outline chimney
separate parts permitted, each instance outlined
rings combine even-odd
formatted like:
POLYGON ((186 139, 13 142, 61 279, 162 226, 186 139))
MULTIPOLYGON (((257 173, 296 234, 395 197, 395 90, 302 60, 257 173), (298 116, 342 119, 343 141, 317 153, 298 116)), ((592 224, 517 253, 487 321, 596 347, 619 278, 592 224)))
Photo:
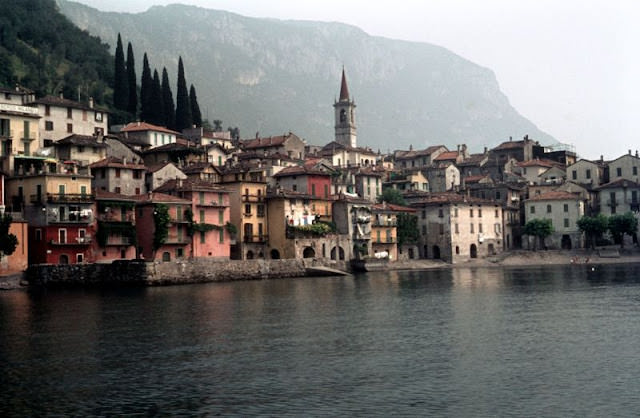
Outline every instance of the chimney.
POLYGON ((65 99, 64 98, 62 90, 59 94, 59 98, 61 99, 65 99))
POLYGON ((484 154, 487 154, 488 153, 488 149, 485 145, 484 150, 484 154))
POLYGON ((88 104, 89 108, 93 109, 94 107, 94 101, 93 97, 89 97, 89 101, 88 104))
POLYGON ((639 153, 637 149, 635 152, 636 159, 637 158, 639 157, 639 153))
POLYGON ((628 151, 629 156, 630 155, 632 155, 632 151, 630 148, 628 151))

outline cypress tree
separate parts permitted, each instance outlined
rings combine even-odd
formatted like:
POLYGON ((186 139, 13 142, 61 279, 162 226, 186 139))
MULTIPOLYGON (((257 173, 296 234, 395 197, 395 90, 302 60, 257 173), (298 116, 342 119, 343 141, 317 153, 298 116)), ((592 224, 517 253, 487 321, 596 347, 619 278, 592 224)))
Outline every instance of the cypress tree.
POLYGON ((179 133, 182 129, 191 127, 192 125, 191 113, 188 90, 187 90, 182 59, 179 58, 177 87, 176 106, 176 115, 175 128, 179 133))
POLYGON ((132 46, 129 41, 128 45, 126 67, 127 67, 128 89, 128 100, 127 111, 135 118, 137 114, 137 106, 138 102, 137 95, 137 85, 135 67, 135 61, 132 46))
POLYGON ((197 99, 195 87, 194 89, 193 83, 190 87, 190 92, 189 96, 192 119, 193 124, 199 127, 202 126, 202 118, 201 113, 197 99))
POLYGON ((162 77, 162 86, 163 107, 165 120, 163 125, 170 129, 175 129, 175 107, 169 81, 168 74, 166 68, 163 68, 162 77))
POLYGON ((152 84, 152 88, 150 100, 151 108, 151 123, 162 126, 165 120, 163 104, 163 98, 160 80, 158 72, 154 69, 153 79, 152 84))
POLYGON ((128 82, 123 49, 120 32, 118 33, 117 44, 115 54, 115 62, 114 83, 113 98, 114 108, 125 111, 127 110, 129 97, 128 92, 128 82))
POLYGON ((151 122, 153 110, 152 109, 151 97, 153 88, 153 81, 146 52, 143 58, 143 67, 141 79, 140 98, 140 120, 144 121, 151 122))

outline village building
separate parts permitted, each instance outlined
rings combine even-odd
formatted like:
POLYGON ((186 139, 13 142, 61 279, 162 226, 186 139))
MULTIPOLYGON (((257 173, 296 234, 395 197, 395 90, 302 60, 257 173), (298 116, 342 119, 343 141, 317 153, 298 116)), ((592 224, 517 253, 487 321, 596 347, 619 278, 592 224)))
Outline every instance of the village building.
POLYGON ((170 144, 175 144, 180 133, 161 126, 154 125, 146 122, 142 122, 138 121, 127 124, 120 131, 120 135, 126 140, 131 139, 139 141, 145 149, 157 147, 170 144))
POLYGON ((434 193, 439 193, 454 190, 460 185, 461 179, 460 173, 457 167, 452 162, 444 162, 426 169, 426 174, 429 185, 429 190, 434 193))
POLYGON ((637 151, 633 156, 630 149, 628 153, 608 163, 608 181, 613 182, 620 179, 630 180, 637 183, 640 182, 640 176, 639 172, 640 168, 640 158, 637 151))
POLYGON ((59 97, 50 95, 34 100, 31 104, 37 108, 41 116, 38 126, 41 136, 42 142, 38 147, 46 147, 51 146, 55 142, 70 135, 91 136, 103 135, 108 132, 108 122, 109 114, 106 109, 95 107, 93 98, 89 98, 87 103, 80 102, 63 98, 61 94, 59 97))
POLYGON ((34 96, 34 92, 22 88, 10 89, 0 88, 0 169, 8 173, 14 172, 14 158, 18 157, 27 158, 31 156, 42 146, 40 142, 40 133, 38 127, 40 116, 37 107, 26 105, 34 96))
POLYGON ((263 155, 276 154, 285 155, 289 158, 300 160, 304 160, 305 156, 305 142, 296 135, 290 132, 281 136, 261 137, 257 137, 251 140, 243 140, 241 146, 245 152, 253 152, 259 155, 263 155))
POLYGON ((93 135, 89 136, 85 135, 73 134, 59 140, 53 143, 56 158, 62 161, 72 161, 79 165, 84 167, 101 160, 106 157, 108 147, 104 142, 102 137, 93 135))
POLYGON ((475 258, 483 258, 496 255, 503 251, 503 213, 501 205, 492 200, 480 199, 451 192, 435 193, 419 201, 412 203, 411 207, 417 211, 420 234, 421 254, 423 258, 434 259, 441 259, 450 263, 456 263, 475 258))
POLYGON ((403 192, 410 191, 421 191, 426 192, 430 191, 428 179, 427 178, 422 170, 418 168, 411 169, 404 169, 391 172, 389 176, 389 180, 385 181, 383 185, 384 188, 389 187, 403 192))
POLYGON ((217 145, 224 149, 229 149, 233 148, 233 140, 231 131, 217 131, 209 128, 199 127, 194 127, 190 128, 186 128, 182 130, 182 134, 190 141, 200 146, 204 146, 217 145))
POLYGON ((151 148, 140 152, 146 166, 164 162, 173 162, 178 168, 194 162, 202 162, 207 160, 207 157, 203 148, 199 148, 180 143, 171 143, 151 148))
POLYGON ((233 148, 227 148, 222 145, 218 143, 212 143, 204 146, 206 154, 207 161, 212 164, 217 166, 221 166, 225 164, 230 155, 236 150, 233 148))
POLYGON ((331 205, 328 199, 300 192, 278 188, 268 192, 267 197, 268 212, 269 259, 288 258, 327 258, 332 257, 333 260, 344 260, 345 251, 336 250, 336 243, 349 241, 348 237, 338 237, 336 231, 330 229, 331 205), (321 207, 323 211, 328 211, 328 215, 320 216, 318 211, 321 207), (325 226, 323 230, 313 227, 323 222, 325 226))
POLYGON ((166 182, 173 179, 186 179, 187 175, 182 172, 176 165, 170 162, 161 162, 163 163, 149 164, 145 164, 147 171, 145 177, 145 187, 147 191, 152 191, 164 184, 166 182))
POLYGON ((94 220, 93 209, 93 198, 91 194, 91 177, 86 170, 79 172, 76 166, 50 162, 43 162, 37 169, 6 179, 6 193, 12 197, 13 211, 21 211, 25 220, 29 223, 29 263, 72 264, 76 263, 93 262, 90 246, 93 234, 94 220))
POLYGON ((135 259, 137 255, 137 236, 135 223, 135 197, 98 189, 94 191, 95 204, 94 211, 96 220, 95 231, 95 237, 92 241, 93 258, 95 262, 110 262, 121 259, 135 259))
POLYGON ((525 179, 529 185, 534 185, 541 184, 541 175, 553 167, 557 167, 557 163, 549 160, 533 159, 518 162, 514 168, 514 173, 519 175, 525 179))
POLYGON ((210 183, 219 183, 222 178, 220 171, 216 166, 209 162, 194 162, 182 167, 181 171, 186 175, 188 179, 193 180, 199 180, 206 181, 210 183))
POLYGON ((374 257, 381 258, 386 258, 392 262, 398 261, 398 248, 399 244, 398 237, 398 215, 402 213, 415 214, 415 209, 383 202, 385 203, 375 204, 371 207, 372 213, 372 217, 371 226, 372 230, 371 234, 372 252, 374 257))
POLYGON ((408 151, 395 151, 393 158, 395 162, 395 169, 424 169, 430 167, 434 164, 434 161, 439 155, 449 151, 444 145, 434 145, 436 146, 431 146, 423 150, 418 150, 414 151, 412 145, 408 151))
POLYGON ((175 259, 184 259, 190 255, 190 246, 191 240, 188 234, 188 226, 189 222, 186 215, 192 204, 191 200, 156 192, 150 192, 136 197, 136 210, 135 221, 138 250, 138 256, 144 260, 169 262, 175 259), (162 216, 165 210, 168 216, 167 223, 163 222, 162 216))
MULTIPOLYGON (((563 191, 549 191, 549 192, 533 196, 526 200, 524 203, 525 224, 534 219, 551 219, 554 232, 545 241, 545 247, 555 249, 571 249, 583 247, 583 238, 582 233, 578 227, 577 222, 585 213, 585 200, 577 193, 570 193, 563 191)), ((530 249, 534 248, 535 242, 538 238, 529 236, 527 242, 526 248, 530 249)))
POLYGON ((169 194, 191 201, 190 206, 185 216, 187 221, 187 233, 190 238, 189 257, 211 257, 221 259, 228 259, 230 255, 231 236, 228 224, 230 220, 230 209, 229 192, 224 188, 210 182, 199 179, 188 179, 184 180, 170 180, 154 191, 169 194))
POLYGON ((351 197, 347 195, 340 195, 333 205, 333 217, 338 234, 349 237, 349 241, 339 243, 331 249, 332 256, 335 250, 339 256, 344 250, 346 260, 360 260, 372 255, 372 251, 371 234, 372 230, 371 219, 371 202, 360 198, 351 197))
POLYGON ((109 157, 88 165, 90 169, 93 177, 92 182, 92 188, 117 194, 132 195, 137 195, 146 193, 145 184, 145 176, 147 169, 143 164, 113 157, 109 157))
POLYGON ((567 179, 572 182, 584 185, 589 185, 593 188, 605 183, 605 169, 609 170, 603 160, 597 161, 592 161, 584 159, 581 159, 566 168, 567 179))

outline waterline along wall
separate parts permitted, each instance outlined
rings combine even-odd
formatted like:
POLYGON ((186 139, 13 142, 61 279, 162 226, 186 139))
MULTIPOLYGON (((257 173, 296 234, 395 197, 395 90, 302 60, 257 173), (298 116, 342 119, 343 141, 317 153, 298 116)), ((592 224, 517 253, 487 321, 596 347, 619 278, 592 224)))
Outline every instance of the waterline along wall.
POLYGON ((26 278, 30 286, 42 286, 46 287, 63 286, 99 286, 110 285, 123 286, 132 285, 147 286, 229 281, 303 277, 308 275, 307 268, 327 265, 334 268, 345 268, 322 260, 303 259, 257 260, 232 260, 223 262, 210 259, 195 259, 170 262, 151 262, 126 260, 114 262, 110 264, 89 264, 57 265, 43 264, 30 266, 26 272, 26 278))

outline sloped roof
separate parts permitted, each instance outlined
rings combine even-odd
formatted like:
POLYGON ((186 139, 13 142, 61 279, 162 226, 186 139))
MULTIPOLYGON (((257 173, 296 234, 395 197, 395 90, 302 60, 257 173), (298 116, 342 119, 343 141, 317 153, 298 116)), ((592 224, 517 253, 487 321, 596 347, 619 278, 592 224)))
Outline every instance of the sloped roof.
POLYGON ((349 101, 349 92, 347 84, 345 72, 344 68, 343 67, 342 73, 341 86, 339 100, 340 102, 349 101))
MULTIPOLYGON (((448 149, 443 145, 434 145, 422 150, 418 150, 398 151, 396 153, 396 159, 399 160, 410 159, 424 156, 428 156, 432 154, 441 148, 448 149)), ((447 152, 449 151, 444 151, 447 152)))
POLYGON ((257 138, 250 140, 243 140, 245 150, 246 149, 262 148, 271 147, 275 147, 283 145, 288 139, 294 138, 300 140, 300 138, 296 135, 290 132, 284 135, 278 136, 274 136, 262 138, 257 138))
POLYGON ((77 109, 103 112, 109 112, 105 109, 96 107, 91 107, 86 103, 79 102, 72 100, 63 98, 56 96, 48 95, 37 99, 32 102, 34 104, 38 104, 54 106, 63 107, 68 108, 68 107, 77 109))
POLYGON ((166 182, 154 190, 154 193, 157 192, 163 193, 181 191, 206 191, 222 193, 228 193, 228 190, 218 184, 199 179, 173 179, 166 182))
POLYGON ((621 178, 599 186, 600 187, 596 187, 597 190, 601 189, 618 188, 640 188, 640 183, 636 183, 635 181, 630 180, 621 178))
POLYGON ((165 127, 161 126, 154 125, 146 122, 131 122, 123 127, 120 132, 131 132, 152 131, 168 133, 176 135, 181 135, 180 133, 169 129, 165 127))
POLYGON ((54 146, 67 145, 75 145, 95 147, 102 148, 106 148, 107 146, 104 142, 99 142, 95 136, 73 134, 68 136, 53 143, 54 146))
POLYGON ((420 199, 412 203, 411 206, 429 205, 438 204, 455 204, 459 203, 480 204, 496 205, 498 203, 492 200, 483 199, 453 192, 443 192, 439 193, 431 193, 427 196, 420 199))
POLYGON ((435 161, 456 160, 458 156, 458 152, 456 151, 448 151, 442 153, 435 158, 434 161, 435 161))
POLYGON ((191 200, 183 199, 178 197, 163 193, 155 192, 156 191, 134 196, 135 200, 140 203, 144 204, 161 203, 170 203, 187 204, 187 205, 191 204, 191 200))
POLYGON ((137 170, 146 170, 147 168, 144 164, 140 164, 129 162, 125 163, 120 159, 112 156, 98 161, 89 165, 90 168, 100 168, 104 167, 117 168, 121 168, 137 170))
POLYGON ((520 167, 543 167, 547 168, 556 167, 560 166, 561 164, 555 161, 550 160, 546 159, 539 159, 535 158, 537 159, 527 160, 529 161, 518 162, 516 165, 520 167))
POLYGON ((580 195, 563 191, 554 190, 538 195, 529 198, 528 200, 533 201, 541 201, 562 200, 583 200, 580 195))
POLYGON ((290 166, 292 167, 287 167, 281 170, 277 173, 272 176, 275 178, 282 177, 286 177, 300 175, 328 176, 332 175, 330 173, 317 169, 312 166, 290 166))
POLYGON ((95 189, 93 192, 95 200, 125 201, 132 202, 137 201, 136 195, 126 195, 119 193, 115 193, 100 189, 95 189))
POLYGON ((416 212, 416 209, 406 206, 399 205, 388 203, 383 203, 379 204, 374 204, 371 209, 375 212, 399 212, 412 213, 416 212))

